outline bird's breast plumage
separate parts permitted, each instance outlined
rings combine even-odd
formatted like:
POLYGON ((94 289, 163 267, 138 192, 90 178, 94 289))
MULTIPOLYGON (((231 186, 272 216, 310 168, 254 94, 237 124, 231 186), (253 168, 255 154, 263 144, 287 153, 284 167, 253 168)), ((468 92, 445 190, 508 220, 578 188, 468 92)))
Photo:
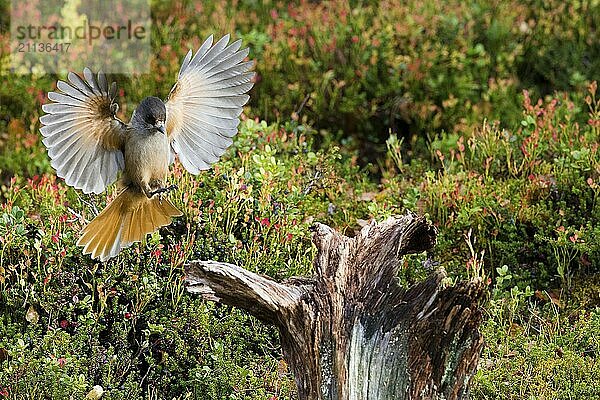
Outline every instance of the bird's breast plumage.
POLYGON ((168 139, 166 135, 160 132, 149 133, 132 130, 131 133, 125 143, 125 173, 130 182, 139 186, 146 184, 153 180, 166 181, 169 164, 169 156, 170 148, 168 139))

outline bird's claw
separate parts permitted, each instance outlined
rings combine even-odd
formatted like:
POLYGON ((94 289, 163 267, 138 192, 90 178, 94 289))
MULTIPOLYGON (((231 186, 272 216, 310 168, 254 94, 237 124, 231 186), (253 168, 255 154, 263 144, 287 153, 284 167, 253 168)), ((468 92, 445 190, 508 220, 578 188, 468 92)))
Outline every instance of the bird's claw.
POLYGON ((174 190, 178 190, 178 186, 174 184, 167 187, 165 187, 159 188, 151 192, 150 193, 151 197, 155 196, 153 195, 158 195, 161 201, 164 194, 174 190))

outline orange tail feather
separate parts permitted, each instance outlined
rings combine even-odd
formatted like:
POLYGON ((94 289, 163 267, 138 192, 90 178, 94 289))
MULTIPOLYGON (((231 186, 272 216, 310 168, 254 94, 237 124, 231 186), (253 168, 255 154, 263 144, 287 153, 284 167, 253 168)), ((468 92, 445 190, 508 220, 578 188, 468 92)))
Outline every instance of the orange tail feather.
POLYGON ((82 230, 82 234, 76 245, 83 246, 83 254, 91 254, 92 258, 104 261, 117 255, 121 249, 128 247, 133 243, 142 240, 146 235, 155 231, 162 226, 170 224, 172 218, 183 214, 166 198, 161 199, 156 196, 150 199, 142 193, 129 188, 124 190, 93 220, 82 230))

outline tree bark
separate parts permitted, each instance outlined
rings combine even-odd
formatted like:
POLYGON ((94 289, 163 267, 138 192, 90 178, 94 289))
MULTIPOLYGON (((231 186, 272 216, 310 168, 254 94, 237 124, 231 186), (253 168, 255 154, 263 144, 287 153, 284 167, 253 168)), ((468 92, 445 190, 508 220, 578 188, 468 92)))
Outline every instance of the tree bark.
POLYGON ((402 256, 427 250, 436 243, 436 230, 421 217, 409 214, 365 226, 355 238, 349 238, 322 224, 314 224, 312 239, 317 248, 317 255, 314 261, 315 276, 311 278, 292 278, 282 284, 234 265, 210 261, 193 261, 186 266, 187 290, 210 300, 239 307, 266 322, 278 326, 284 356, 296 378, 299 399, 339 400, 458 399, 467 398, 469 381, 475 372, 483 340, 478 330, 481 319, 479 305, 484 293, 484 284, 478 279, 448 287, 444 285, 445 271, 439 268, 425 281, 406 290, 399 286, 396 278, 402 256))

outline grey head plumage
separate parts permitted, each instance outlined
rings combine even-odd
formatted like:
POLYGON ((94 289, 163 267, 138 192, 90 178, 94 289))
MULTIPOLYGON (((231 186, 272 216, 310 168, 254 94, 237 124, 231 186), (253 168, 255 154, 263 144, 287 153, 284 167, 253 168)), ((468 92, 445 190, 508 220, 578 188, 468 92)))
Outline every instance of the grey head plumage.
POLYGON ((142 101, 135 110, 130 122, 132 127, 139 131, 146 131, 151 134, 157 130, 165 134, 166 107, 162 100, 153 96, 149 96, 142 100, 142 101))

